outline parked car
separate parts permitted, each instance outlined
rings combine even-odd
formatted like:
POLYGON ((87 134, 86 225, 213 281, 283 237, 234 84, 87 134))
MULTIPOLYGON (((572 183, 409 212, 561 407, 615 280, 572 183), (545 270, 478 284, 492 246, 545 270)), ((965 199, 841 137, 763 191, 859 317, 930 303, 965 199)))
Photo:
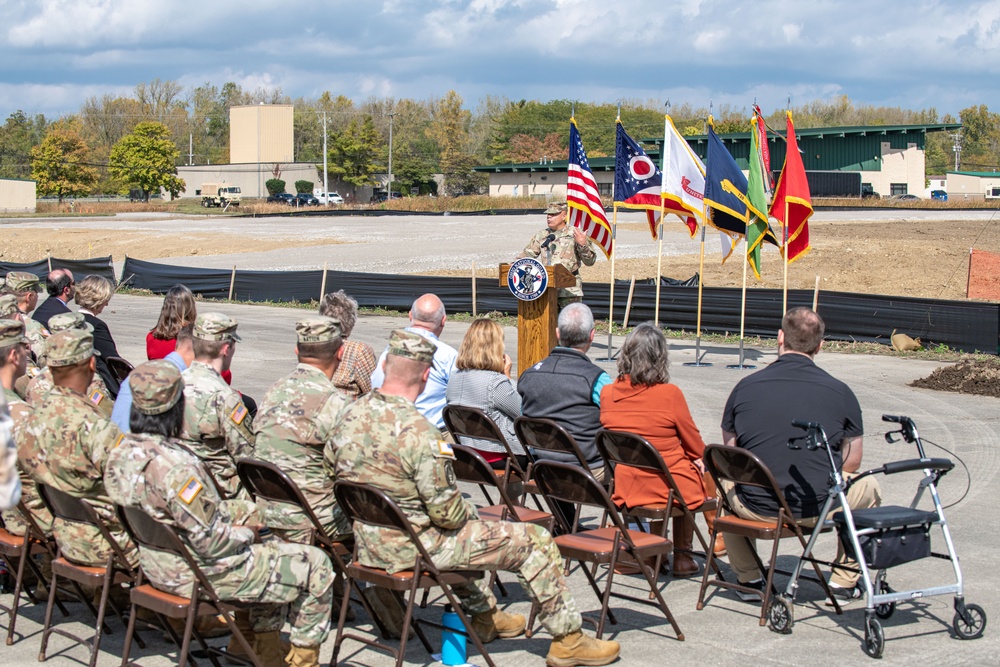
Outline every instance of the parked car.
POLYGON ((931 190, 931 197, 933 200, 944 201, 948 201, 948 193, 944 190, 931 190))
POLYGON ((895 195, 890 198, 892 201, 901 202, 911 202, 920 201, 921 198, 919 196, 912 194, 902 194, 898 195, 895 195))
POLYGON ((282 193, 268 196, 266 202, 269 203, 273 203, 292 204, 296 198, 294 196, 288 193, 282 193))
POLYGON ((328 204, 326 203, 337 205, 343 204, 346 202, 338 192, 331 192, 324 194, 322 193, 315 195, 321 204, 328 204))
POLYGON ((319 206, 320 203, 317 197, 309 193, 300 193, 288 203, 291 205, 306 206, 319 206))
MULTIPOLYGON (((382 203, 386 202, 388 198, 387 193, 383 192, 378 192, 373 194, 370 200, 370 203, 382 203)), ((402 195, 397 192, 392 192, 391 195, 392 199, 401 199, 402 195)))

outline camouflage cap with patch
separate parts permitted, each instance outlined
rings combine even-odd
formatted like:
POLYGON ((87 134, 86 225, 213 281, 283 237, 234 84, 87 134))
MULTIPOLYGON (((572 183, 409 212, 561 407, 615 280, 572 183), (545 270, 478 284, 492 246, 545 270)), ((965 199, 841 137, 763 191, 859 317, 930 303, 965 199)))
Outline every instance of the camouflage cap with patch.
POLYGON ((94 330, 92 325, 85 321, 83 314, 78 312, 70 312, 53 315, 49 320, 48 329, 53 334, 70 329, 77 329, 90 332, 94 330))
POLYGON ((433 358, 436 348, 432 342, 418 334, 402 330, 394 330, 390 336, 388 349, 386 353, 429 364, 433 363, 433 358))
POLYGON ((7 348, 19 343, 28 343, 29 341, 24 335, 25 325, 21 322, 16 320, 0 319, 0 348, 7 348))
POLYGON ((92 333, 79 329, 69 329, 50 336, 46 341, 46 357, 49 366, 54 367, 69 366, 86 360, 98 354, 94 349, 93 344, 94 339, 92 333))
POLYGON ((339 320, 328 317, 316 315, 299 320, 295 326, 298 343, 305 343, 326 342, 335 340, 341 336, 341 329, 339 320))
POLYGON ((236 319, 222 313, 211 312, 198 315, 194 324, 193 337, 198 339, 210 341, 241 341, 240 337, 236 333, 238 323, 236 319))
POLYGON ((155 360, 140 364, 129 375, 128 379, 132 394, 132 403, 136 410, 145 415, 156 415, 165 413, 176 405, 183 394, 184 384, 180 370, 171 361, 155 360))
POLYGON ((562 200, 557 200, 549 203, 549 204, 545 212, 547 216, 548 215, 557 214, 567 209, 567 205, 566 201, 562 200))
POLYGON ((37 275, 26 272, 11 272, 6 275, 6 285, 8 290, 12 292, 22 292, 30 290, 40 292, 44 290, 41 279, 37 275))
POLYGON ((17 297, 12 294, 4 294, 0 296, 0 318, 9 318, 10 316, 18 313, 17 301, 18 301, 17 297))

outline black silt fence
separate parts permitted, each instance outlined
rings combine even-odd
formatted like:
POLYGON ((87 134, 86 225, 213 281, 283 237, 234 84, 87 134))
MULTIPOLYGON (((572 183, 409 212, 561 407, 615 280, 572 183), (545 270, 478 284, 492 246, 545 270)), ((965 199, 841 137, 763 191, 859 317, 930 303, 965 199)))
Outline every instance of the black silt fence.
MULTIPOLYGON (((100 275, 115 283, 116 279, 111 256, 79 260, 71 260, 51 258, 51 269, 68 269, 73 273, 74 278, 78 280, 87 275, 100 275)), ((50 271, 49 260, 41 260, 33 263, 22 263, 0 262, 0 275, 5 275, 9 272, 20 271, 35 274, 44 280, 50 271)))

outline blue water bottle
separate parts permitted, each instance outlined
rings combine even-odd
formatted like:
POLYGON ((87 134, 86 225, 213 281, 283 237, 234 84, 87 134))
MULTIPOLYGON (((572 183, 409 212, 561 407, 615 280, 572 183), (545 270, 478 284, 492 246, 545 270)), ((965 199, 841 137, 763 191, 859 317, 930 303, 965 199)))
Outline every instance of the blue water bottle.
POLYGON ((442 624, 445 628, 442 632, 442 664, 450 666, 465 665, 467 661, 466 640, 465 628, 458 614, 454 612, 450 605, 445 605, 445 610, 442 619, 442 624))

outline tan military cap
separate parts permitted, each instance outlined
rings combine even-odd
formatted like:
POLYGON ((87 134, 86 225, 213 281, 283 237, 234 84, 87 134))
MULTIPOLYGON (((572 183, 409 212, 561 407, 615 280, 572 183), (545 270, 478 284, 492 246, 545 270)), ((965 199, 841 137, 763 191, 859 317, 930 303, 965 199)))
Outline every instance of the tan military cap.
POLYGON ((70 329, 77 329, 90 332, 93 332, 93 326, 86 321, 82 313, 76 312, 71 312, 67 313, 60 313, 52 316, 49 320, 48 330, 53 334, 70 329))
POLYGON ((28 343, 29 341, 24 335, 25 325, 21 322, 16 320, 0 319, 0 349, 10 347, 19 343, 28 343))
POLYGON ((46 356, 48 365, 54 367, 69 366, 86 360, 98 354, 94 349, 93 344, 94 339, 92 333, 79 329, 69 329, 50 336, 46 342, 46 356))
POLYGON ((241 341, 240 337, 236 333, 238 322, 233 318, 222 313, 212 312, 198 315, 194 324, 193 337, 198 339, 210 341, 241 341))
POLYGON ((318 315, 308 317, 298 321, 295 326, 298 343, 309 343, 333 341, 341 337, 341 331, 340 322, 333 318, 318 315))
POLYGON ((388 350, 388 354, 394 355, 429 364, 433 363, 433 358, 436 348, 432 342, 418 334, 402 330, 394 330, 390 336, 388 350))
POLYGON ((566 201, 562 200, 558 200, 550 202, 545 212, 547 216, 548 215, 557 214, 567 209, 567 205, 566 201))
POLYGON ((9 272, 6 277, 6 284, 8 289, 12 292, 23 292, 29 290, 40 292, 44 289, 40 278, 34 274, 26 272, 9 272))
POLYGON ((12 294, 0 295, 0 318, 8 318, 12 315, 19 313, 17 305, 18 298, 12 294))
POLYGON ((141 414, 152 415, 163 414, 175 406, 183 394, 184 385, 181 372, 171 361, 155 360, 138 365, 129 375, 129 383, 132 393, 133 405, 141 414))

